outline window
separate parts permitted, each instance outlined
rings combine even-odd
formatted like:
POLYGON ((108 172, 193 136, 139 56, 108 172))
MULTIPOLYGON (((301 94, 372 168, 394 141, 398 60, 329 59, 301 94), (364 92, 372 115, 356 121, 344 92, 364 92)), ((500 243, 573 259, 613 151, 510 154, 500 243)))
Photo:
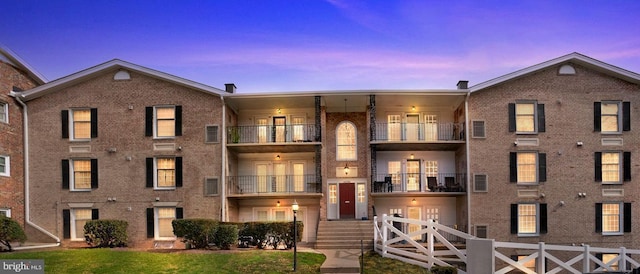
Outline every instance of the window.
POLYGON ((293 141, 296 142, 300 141, 304 141, 306 140, 305 127, 305 117, 293 117, 293 141))
POLYGON ((520 204, 511 204, 511 233, 520 236, 535 236, 547 233, 547 205, 543 203, 538 204, 534 203, 524 203, 520 204))
POLYGON ((475 228, 475 236, 478 238, 487 238, 488 228, 488 226, 484 225, 476 225, 475 228))
POLYGON ((4 102, 0 102, 0 122, 8 123, 8 104, 4 102))
POLYGON ((336 131, 336 144, 337 142, 336 160, 340 161, 357 160, 356 136, 356 132, 354 124, 350 122, 345 122, 338 124, 336 131))
POLYGON ((537 258, 535 258, 527 260, 527 256, 528 257, 530 256, 522 255, 513 255, 511 259, 515 261, 520 262, 523 266, 524 267, 534 272, 536 271, 536 266, 537 258))
POLYGON ((596 232, 601 233, 604 235, 620 235, 624 232, 631 232, 631 203, 625 203, 616 202, 612 203, 596 203, 596 214, 595 218, 596 232))
POLYGON ((10 176, 10 158, 11 157, 7 156, 0 155, 0 176, 10 176))
POLYGON ((154 208, 147 208, 147 238, 153 238, 157 240, 174 240, 175 236, 173 232, 172 221, 178 219, 183 219, 183 208, 175 207, 156 207, 154 208))
POLYGON ((218 135, 219 135, 218 131, 219 127, 216 125, 207 125, 205 129, 205 143, 217 143, 219 142, 219 138, 218 135))
POLYGON ((95 220, 99 219, 99 213, 98 209, 84 208, 74 208, 70 209, 63 209, 63 238, 72 240, 77 241, 85 241, 84 232, 84 227, 88 220, 95 220))
POLYGON ((88 191, 92 189, 98 188, 98 159, 76 159, 68 160, 62 160, 62 189, 69 189, 73 191, 88 191))
POLYGON ((596 152, 594 157, 595 181, 604 183, 605 184, 618 184, 624 181, 631 181, 631 156, 630 152, 596 152))
POLYGON ((305 187, 305 186, 304 163, 293 163, 293 175, 294 191, 297 192, 303 192, 305 187))
POLYGON ((475 138, 484 138, 486 137, 485 128, 485 121, 479 121, 475 120, 473 121, 472 122, 472 127, 473 133, 472 137, 475 138))
POLYGON ((97 119, 98 114, 96 108, 86 108, 82 109, 61 110, 62 128, 62 138, 66 139, 70 138, 72 140, 89 140, 98 137, 98 132, 97 119))
POLYGON ((177 105, 175 106, 164 106, 146 107, 145 128, 145 136, 152 136, 156 138, 171 138, 182 135, 182 107, 177 105))
POLYGON ((594 131, 605 133, 620 133, 623 131, 630 131, 630 102, 610 101, 604 101, 602 102, 594 102, 594 131))
POLYGON ((486 192, 488 191, 488 187, 487 176, 486 174, 474 174, 474 192, 486 192))
POLYGON ((360 203, 364 203, 365 201, 365 184, 357 184, 357 202, 360 203))
POLYGON ((534 184, 546 181, 546 153, 530 152, 510 152, 510 181, 513 182, 525 184, 534 184))
POLYGON ((207 196, 214 196, 219 194, 219 182, 218 178, 207 178, 205 179, 204 190, 204 195, 207 196))
POLYGON ((619 270, 619 254, 605 253, 603 254, 596 254, 603 263, 608 264, 610 269, 608 270, 619 270))
POLYGON ((337 204, 337 185, 335 184, 330 184, 329 187, 329 203, 332 204, 337 204))
POLYGON ((524 134, 532 134, 545 131, 545 125, 544 104, 539 104, 534 101, 522 101, 524 102, 510 103, 509 106, 509 131, 524 134))
POLYGON ((147 181, 146 186, 155 188, 156 189, 173 189, 176 187, 182 187, 182 157, 158 157, 154 158, 147 158, 147 181))
POLYGON ((0 216, 5 216, 3 217, 11 218, 11 209, 3 208, 1 209, 0 210, 0 216))
POLYGON ((388 115, 387 136, 388 141, 397 141, 401 140, 402 133, 401 128, 402 130, 401 123, 401 116, 396 114, 392 115, 388 115))

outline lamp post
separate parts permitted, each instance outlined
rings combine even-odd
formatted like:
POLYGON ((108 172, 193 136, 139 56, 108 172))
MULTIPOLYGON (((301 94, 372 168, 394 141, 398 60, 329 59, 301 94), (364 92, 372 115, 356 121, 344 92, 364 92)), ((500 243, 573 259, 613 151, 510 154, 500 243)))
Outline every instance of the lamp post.
POLYGON ((295 202, 295 199, 293 205, 292 203, 293 217, 293 245, 294 249, 293 260, 293 270, 295 273, 297 266, 297 222, 296 224, 297 218, 297 211, 299 210, 299 206, 296 200, 295 202))

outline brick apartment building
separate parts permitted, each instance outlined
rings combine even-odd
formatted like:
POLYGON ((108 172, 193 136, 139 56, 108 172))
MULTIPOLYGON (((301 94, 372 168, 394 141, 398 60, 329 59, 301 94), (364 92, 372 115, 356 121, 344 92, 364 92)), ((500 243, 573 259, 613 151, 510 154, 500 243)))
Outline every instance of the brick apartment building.
MULTIPOLYGON (((638 223, 632 221, 631 212, 638 212, 635 168, 640 122, 631 119, 640 104, 640 76, 575 52, 471 87, 463 80, 452 90, 349 90, 247 94, 236 93, 233 83, 221 90, 119 60, 110 61, 20 93, 20 98, 27 103, 29 152, 27 185, 30 191, 31 220, 55 237, 47 237, 66 245, 82 245, 81 226, 92 218, 127 220, 131 245, 146 247, 170 247, 178 244, 170 229, 170 221, 177 218, 208 218, 226 221, 285 221, 293 219, 291 204, 299 203, 298 219, 304 222, 303 242, 316 243, 321 223, 330 220, 370 221, 374 215, 393 214, 419 219, 435 219, 441 223, 475 235, 504 241, 560 243, 639 248, 638 223)), ((409 232, 420 228, 407 226, 409 232)))

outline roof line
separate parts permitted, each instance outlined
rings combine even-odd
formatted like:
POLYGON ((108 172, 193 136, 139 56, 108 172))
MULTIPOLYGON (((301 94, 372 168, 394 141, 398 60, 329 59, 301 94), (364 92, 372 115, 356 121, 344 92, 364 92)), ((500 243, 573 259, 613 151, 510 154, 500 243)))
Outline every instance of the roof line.
POLYGON ((22 70, 26 71, 27 74, 40 85, 41 85, 49 81, 46 78, 32 67, 14 52, 7 47, 0 43, 0 54, 6 57, 10 64, 22 70))

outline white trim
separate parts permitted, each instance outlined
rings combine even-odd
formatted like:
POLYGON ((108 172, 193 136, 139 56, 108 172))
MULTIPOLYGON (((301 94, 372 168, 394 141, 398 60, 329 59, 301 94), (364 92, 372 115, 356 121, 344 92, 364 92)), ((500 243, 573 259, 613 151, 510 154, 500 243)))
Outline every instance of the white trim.
POLYGON ((17 67, 26 72, 28 76, 34 80, 38 84, 43 84, 48 81, 45 77, 34 69, 23 60, 19 56, 9 49, 0 43, 0 60, 6 60, 10 64, 17 67))
POLYGON ((177 173, 176 156, 158 156, 153 158, 153 181, 154 179, 153 186, 154 190, 175 190, 177 187, 177 173), (166 186, 162 187, 158 186, 158 167, 157 160, 160 159, 173 159, 174 168, 173 169, 174 178, 173 186, 166 186))
POLYGON ((5 118, 2 120, 0 120, 0 122, 9 124, 9 108, 8 110, 9 105, 7 102, 1 101, 0 102, 0 112, 2 112, 3 113, 5 118))
POLYGON ((10 157, 5 155, 0 155, 0 158, 4 159, 4 165, 5 169, 4 172, 0 172, 0 176, 6 177, 10 177, 10 157))
POLYGON ((5 217, 10 218, 11 218, 11 209, 9 208, 0 208, 0 212, 4 212, 5 217))
POLYGON ((173 220, 176 220, 176 207, 174 206, 155 206, 155 202, 154 205, 154 240, 175 240, 177 237, 175 235, 171 237, 160 237, 159 234, 159 213, 159 209, 164 208, 170 208, 174 210, 173 220))
POLYGON ((93 214, 92 208, 75 208, 70 210, 70 221, 69 225, 70 229, 70 240, 73 241, 84 241, 85 239, 84 234, 84 230, 80 233, 80 237, 78 237, 78 232, 76 229, 76 211, 81 210, 88 210, 89 212, 89 218, 87 219, 81 219, 84 220, 91 220, 92 218, 92 212, 93 214))

